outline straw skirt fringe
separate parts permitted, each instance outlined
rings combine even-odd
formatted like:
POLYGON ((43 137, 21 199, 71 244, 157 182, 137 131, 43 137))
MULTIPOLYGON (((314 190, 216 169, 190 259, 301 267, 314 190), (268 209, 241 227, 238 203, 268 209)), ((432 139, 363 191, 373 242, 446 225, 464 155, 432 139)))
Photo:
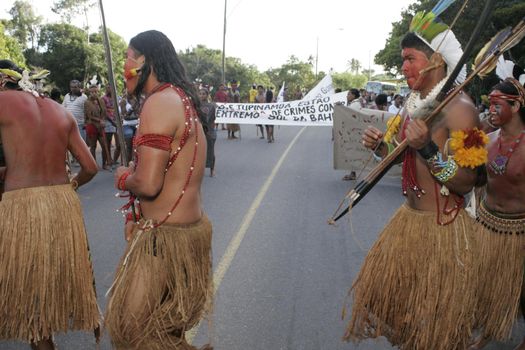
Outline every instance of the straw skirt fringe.
POLYGON ((106 314, 105 325, 116 348, 157 350, 164 349, 197 349, 187 343, 184 337, 184 332, 195 326, 211 307, 212 292, 211 249, 212 227, 207 217, 203 216, 197 223, 186 225, 166 224, 148 231, 139 231, 137 227, 133 238, 129 243, 117 271, 106 314))
POLYGON ((483 331, 483 336, 495 340, 504 341, 510 338, 513 325, 517 318, 519 310, 524 271, 524 260, 525 234, 506 234, 493 232, 477 223, 476 230, 479 236, 481 248, 479 254, 482 258, 480 264, 479 276, 480 280, 480 293, 478 309, 479 315, 479 325, 483 331))
POLYGON ((0 202, 0 338, 24 341, 37 341, 49 337, 56 332, 64 332, 68 330, 95 330, 99 326, 100 314, 96 299, 93 273, 80 202, 78 197, 69 184, 64 185, 29 188, 6 192, 0 202))
POLYGON ((472 230, 474 221, 462 210, 453 223, 446 226, 436 225, 436 212, 415 211, 404 204, 395 214, 369 252, 349 294, 353 294, 352 317, 347 327, 344 340, 358 341, 364 338, 386 337, 393 345, 397 345, 401 349, 420 350, 438 350, 465 349, 470 339, 475 320, 477 278, 473 267, 481 257, 476 251, 476 242, 472 230))

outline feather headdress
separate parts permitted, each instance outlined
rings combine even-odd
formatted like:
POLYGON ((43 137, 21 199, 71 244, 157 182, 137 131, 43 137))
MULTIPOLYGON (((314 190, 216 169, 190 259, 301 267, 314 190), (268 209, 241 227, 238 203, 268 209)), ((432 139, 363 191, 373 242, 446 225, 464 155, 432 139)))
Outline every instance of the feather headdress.
MULTIPOLYGON (((430 12, 418 12, 413 18, 410 25, 409 30, 414 33, 435 52, 439 52, 447 65, 447 76, 451 73, 459 61, 463 53, 461 45, 448 25, 442 22, 438 16, 454 3, 457 0, 440 0, 430 12)), ((466 77, 466 67, 463 68, 456 78, 456 83, 460 83, 464 81, 466 77)))
POLYGON ((35 82, 40 81, 48 76, 51 73, 47 70, 43 70, 32 74, 28 71, 23 69, 22 73, 15 70, 5 68, 7 69, 0 69, 0 85, 3 86, 8 83, 17 84, 21 90, 29 92, 36 96, 39 95, 35 86, 35 82))

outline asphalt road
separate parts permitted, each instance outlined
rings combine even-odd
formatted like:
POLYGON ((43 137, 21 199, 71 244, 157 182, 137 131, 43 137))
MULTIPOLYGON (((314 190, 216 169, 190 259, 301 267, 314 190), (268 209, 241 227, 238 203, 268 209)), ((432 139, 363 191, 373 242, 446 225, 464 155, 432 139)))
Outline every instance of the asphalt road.
MULTIPOLYGON (((280 127, 275 130, 276 143, 270 144, 258 138, 254 126, 242 126, 242 139, 226 140, 226 131, 219 131, 216 146, 216 178, 206 177, 203 186, 204 208, 213 224, 214 277, 216 284, 215 308, 210 322, 203 322, 196 332, 193 343, 200 347, 210 339, 217 350, 256 349, 326 350, 347 349, 393 349, 385 339, 365 341, 357 345, 340 341, 346 324, 341 317, 348 289, 357 273, 367 251, 390 216, 403 201, 398 179, 388 177, 382 180, 353 211, 350 219, 343 220, 336 226, 329 226, 326 222, 352 183, 340 181, 345 172, 333 170, 331 130, 325 127, 280 127)), ((79 190, 82 201, 95 272, 99 304, 104 311, 106 302, 105 294, 111 284, 116 265, 125 247, 122 231, 123 218, 115 211, 123 204, 123 200, 114 197, 113 174, 102 170, 93 181, 79 190)), ((57 335, 56 340, 61 350, 78 349, 96 349, 93 336, 83 331, 57 335)), ((511 349, 525 333, 521 320, 513 331, 513 337, 508 344, 492 343, 486 349, 511 349)), ((16 350, 29 348, 26 344, 15 342, 0 342, 0 349, 16 350)), ((103 338, 100 349, 111 349, 107 333, 103 338)))

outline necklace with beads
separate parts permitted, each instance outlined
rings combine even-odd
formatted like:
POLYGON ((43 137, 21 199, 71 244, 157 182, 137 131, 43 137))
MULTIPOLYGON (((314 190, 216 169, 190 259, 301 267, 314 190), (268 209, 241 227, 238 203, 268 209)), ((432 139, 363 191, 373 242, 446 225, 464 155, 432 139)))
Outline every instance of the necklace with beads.
POLYGON ((525 130, 522 130, 519 136, 514 140, 509 148, 505 154, 501 154, 502 139, 501 134, 501 130, 498 137, 498 153, 494 159, 490 162, 488 166, 494 174, 498 175, 502 175, 506 173, 508 163, 513 153, 518 147, 522 140, 525 134, 525 130))
POLYGON ((435 85, 425 98, 421 99, 420 91, 415 91, 411 92, 404 107, 408 110, 409 115, 415 115, 417 110, 423 107, 432 101, 437 97, 447 80, 447 76, 435 85))
MULTIPOLYGON (((164 170, 165 174, 176 160, 183 148, 189 140, 191 131, 195 129, 195 141, 192 160, 184 185, 175 202, 162 220, 155 223, 151 220, 147 220, 145 225, 142 229, 147 230, 156 228, 164 224, 173 213, 181 201, 189 185, 195 167, 198 145, 198 121, 197 114, 190 99, 180 87, 167 83, 162 83, 155 87, 148 97, 157 92, 170 88, 176 91, 179 95, 183 104, 185 117, 185 127, 178 146, 173 155, 171 155, 164 170)), ((147 144, 151 143, 157 146, 169 144, 173 141, 173 137, 164 135, 141 135, 141 144, 147 144)), ((137 150, 135 146, 134 153, 137 164, 139 160, 137 150)), ((133 144, 138 145, 135 139, 133 144)), ((127 204, 125 207, 129 207, 127 204)), ((129 200, 134 200, 134 198, 129 200)))

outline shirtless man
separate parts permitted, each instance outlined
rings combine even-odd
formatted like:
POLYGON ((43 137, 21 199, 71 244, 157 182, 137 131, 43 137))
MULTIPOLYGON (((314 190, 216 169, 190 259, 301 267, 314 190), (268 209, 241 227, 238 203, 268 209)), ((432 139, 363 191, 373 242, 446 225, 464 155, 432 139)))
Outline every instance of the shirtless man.
POLYGON ((196 325, 206 311, 212 293, 211 254, 211 225, 202 208, 200 189, 205 168, 206 152, 206 138, 198 117, 199 101, 171 42, 165 35, 157 31, 148 31, 136 35, 130 42, 124 67, 127 91, 139 97, 143 92, 146 96, 140 115, 140 122, 134 144, 135 164, 117 169, 115 177, 116 187, 121 190, 128 190, 140 199, 139 221, 126 235, 129 244, 117 273, 110 295, 106 317, 106 325, 113 343, 117 348, 150 349, 193 349, 184 338, 184 333, 196 325))
POLYGON ((0 338, 31 342, 33 349, 55 349, 51 338, 54 332, 63 332, 69 330, 94 330, 98 328, 100 319, 93 283, 94 279, 89 254, 79 198, 73 189, 90 181, 97 172, 96 164, 80 135, 75 119, 63 106, 48 98, 35 96, 25 81, 23 92, 19 87, 20 71, 11 61, 3 60, 0 64, 0 130, 5 156, 6 166, 0 169, 0 177, 5 183, 5 192, 0 203, 0 302, 2 313, 0 320, 0 338), (80 163, 80 170, 70 183, 65 166, 66 151, 70 151, 80 163))
MULTIPOLYGON (((489 134, 486 195, 480 201, 476 213, 479 224, 476 229, 479 233, 481 240, 481 250, 480 254, 483 258, 479 274, 481 283, 480 287, 479 314, 483 331, 479 340, 471 349, 480 349, 491 340, 504 341, 508 339, 516 319, 522 294, 522 312, 525 312, 522 286, 524 274, 525 242, 525 173, 525 101, 525 88, 514 77, 499 77, 505 80, 495 86, 489 96, 490 104, 490 124, 500 129, 489 134)), ((525 350, 525 339, 516 349, 525 350)))
POLYGON ((108 121, 106 105, 99 95, 99 89, 97 85, 93 85, 89 87, 89 98, 84 102, 85 126, 87 142, 93 157, 96 161, 96 154, 97 140, 100 145, 102 150, 102 168, 105 170, 110 170, 112 165, 111 157, 108 143, 105 131, 105 125, 108 121))
MULTIPOLYGON (((401 349, 461 349, 467 346, 474 323, 472 318, 476 305, 475 293, 476 289, 472 243, 475 239, 472 219, 463 211, 463 196, 473 188, 477 177, 476 170, 466 166, 450 146, 445 149, 445 143, 454 131, 467 132, 478 125, 477 112, 469 98, 463 93, 458 94, 443 111, 442 117, 429 128, 422 119, 414 119, 417 109, 422 106, 422 100, 434 100, 448 74, 454 69, 461 51, 452 56, 437 56, 434 51, 441 41, 440 37, 421 39, 426 34, 410 32, 401 41, 403 63, 402 70, 412 91, 406 106, 408 117, 394 119, 391 129, 397 129, 397 135, 383 138, 383 132, 371 127, 363 134, 363 144, 381 157, 385 156, 405 137, 408 141, 409 147, 403 155, 403 192, 408 199, 391 219, 368 254, 352 288, 354 300, 352 315, 344 340, 358 340, 383 336, 401 349)), ((441 46, 444 53, 460 45, 450 30, 441 46)), ((482 160, 477 166, 484 165, 482 160)))

